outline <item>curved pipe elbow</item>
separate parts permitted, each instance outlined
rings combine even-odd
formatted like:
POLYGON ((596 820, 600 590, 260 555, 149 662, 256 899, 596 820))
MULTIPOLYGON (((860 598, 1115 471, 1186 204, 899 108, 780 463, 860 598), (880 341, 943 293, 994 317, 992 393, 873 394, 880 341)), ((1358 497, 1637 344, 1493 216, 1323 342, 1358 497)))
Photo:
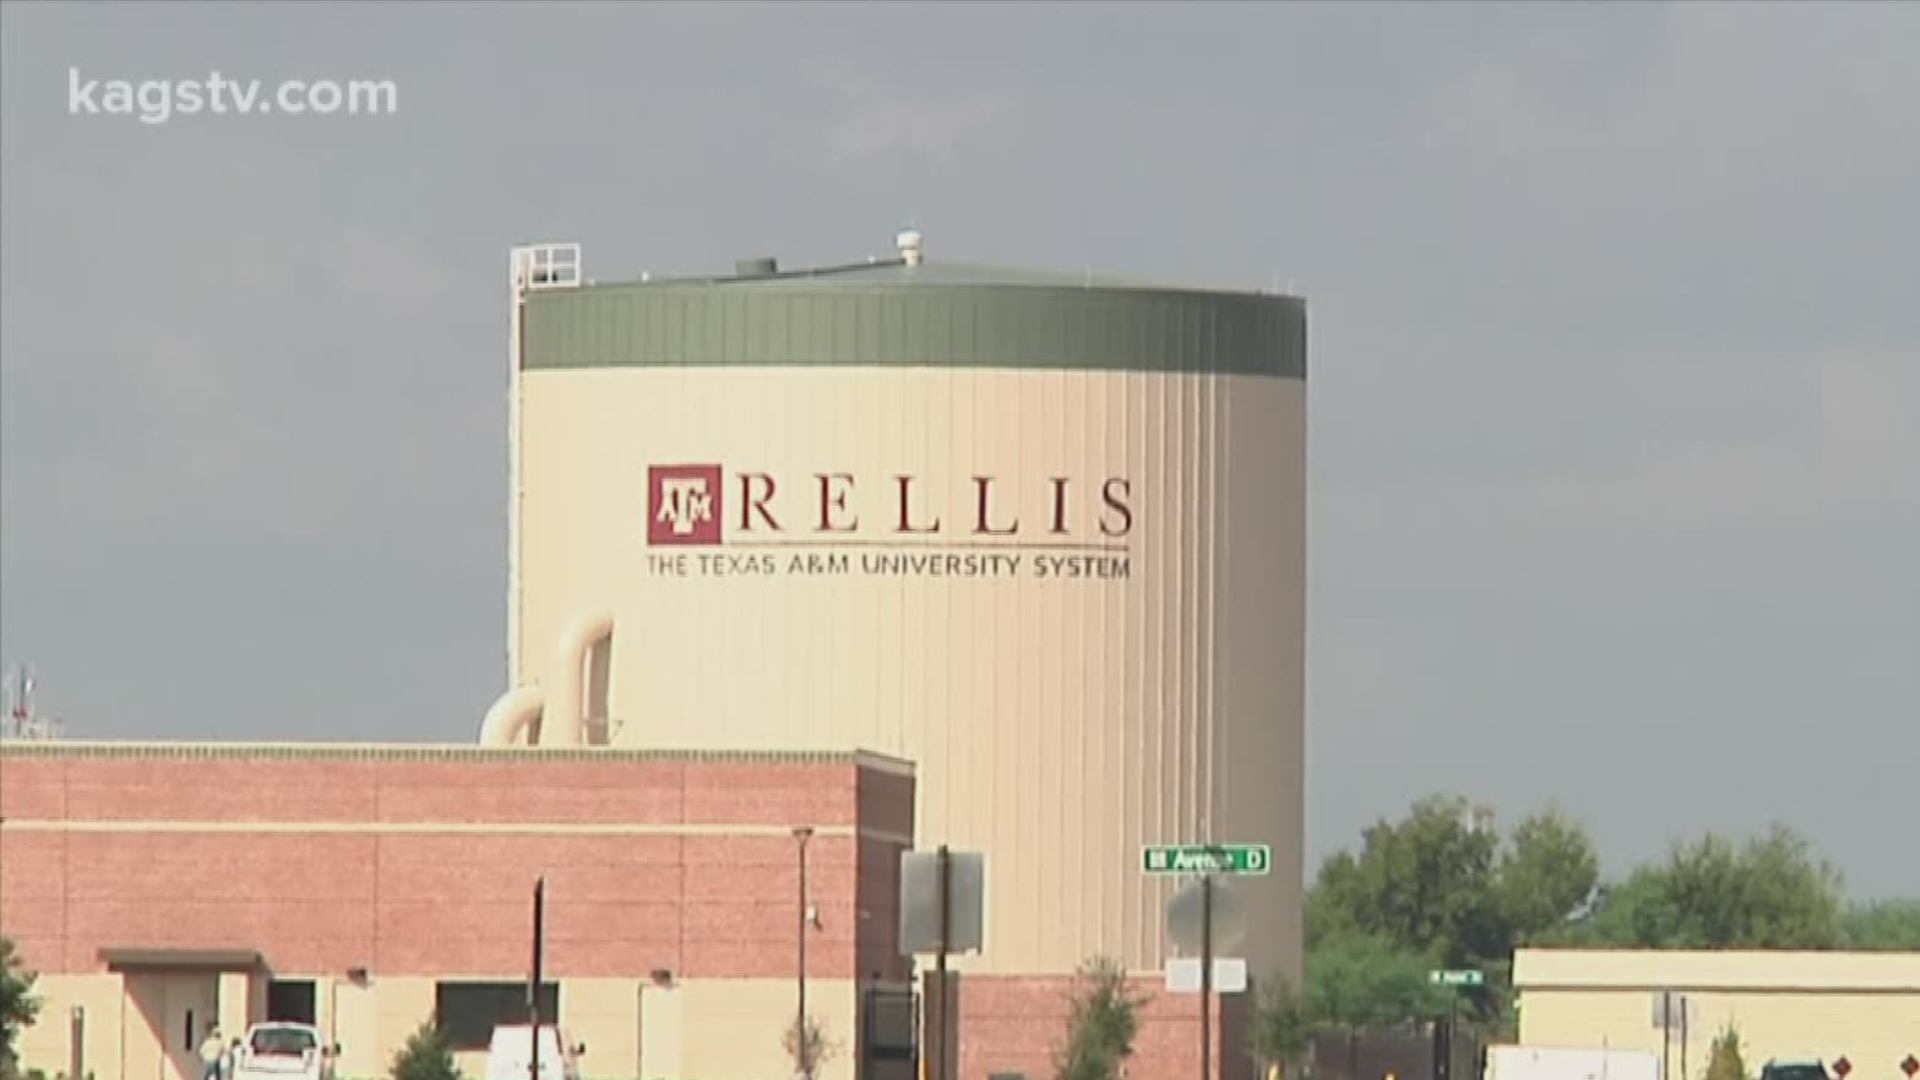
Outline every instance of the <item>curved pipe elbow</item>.
POLYGON ((544 695, 538 687, 518 687, 505 692, 489 709, 483 721, 480 741, 483 746, 509 746, 518 744, 524 735, 527 744, 536 742, 543 713, 544 695))
POLYGON ((556 650, 552 705, 543 715, 542 740, 545 745, 577 746, 586 744, 588 729, 605 720, 607 662, 596 662, 593 666, 593 694, 589 694, 588 662, 600 650, 610 651, 615 619, 611 611, 602 610, 581 615, 570 622, 562 633, 556 650))

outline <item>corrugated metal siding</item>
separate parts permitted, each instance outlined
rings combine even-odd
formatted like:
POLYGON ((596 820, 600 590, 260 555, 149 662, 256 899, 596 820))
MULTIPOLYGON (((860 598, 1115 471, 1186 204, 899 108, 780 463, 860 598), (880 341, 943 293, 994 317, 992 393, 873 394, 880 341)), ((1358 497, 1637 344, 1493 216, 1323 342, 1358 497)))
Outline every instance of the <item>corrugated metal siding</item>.
POLYGON ((1305 306, 1298 298, 1243 294, 1008 286, 795 287, 767 291, 720 286, 608 286, 534 293, 527 298, 524 367, 529 370, 629 366, 795 365, 932 366, 1246 374, 1304 378, 1306 368, 1305 306))
MULTIPOLYGON (((1272 843, 1280 861, 1270 878, 1236 880, 1253 924, 1245 954, 1261 975, 1298 969, 1304 586, 1305 391, 1299 380, 1151 372, 644 367, 536 373, 525 379, 522 683, 551 680, 558 632, 577 611, 604 608, 616 615, 609 700, 626 746, 870 748, 917 763, 919 840, 988 854, 988 953, 956 962, 965 971, 1065 973, 1097 951, 1150 971, 1166 958, 1163 905, 1176 882, 1140 874, 1140 844, 1208 839, 1272 843), (971 528, 973 476, 997 476, 996 518, 1021 517, 1027 533, 991 546, 1012 553, 1047 542, 1048 477, 1072 477, 1072 540, 1094 542, 1101 480, 1128 477, 1135 514, 1124 580, 1036 579, 1032 549, 1020 574, 1003 577, 701 573, 656 571, 646 537, 648 465, 692 462, 717 466, 735 494, 739 469, 777 473, 785 540, 815 542, 816 474, 846 472, 861 532, 848 541, 910 551, 984 550, 971 528), (916 520, 944 519, 942 536, 894 536, 893 476, 918 476, 916 520)), ((762 552, 729 502, 722 546, 680 553, 762 552)), ((1205 341, 1207 321, 1169 322, 1167 334, 1205 341)))

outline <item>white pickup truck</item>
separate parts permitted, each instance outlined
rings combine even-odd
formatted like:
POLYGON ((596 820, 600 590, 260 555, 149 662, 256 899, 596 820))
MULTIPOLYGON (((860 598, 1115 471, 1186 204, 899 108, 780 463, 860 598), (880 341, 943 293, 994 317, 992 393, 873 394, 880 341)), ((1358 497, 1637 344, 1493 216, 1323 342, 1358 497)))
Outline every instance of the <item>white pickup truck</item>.
POLYGON ((233 1080, 335 1080, 334 1064, 340 1048, 323 1044, 318 1028, 311 1025, 287 1022, 270 1022, 251 1025, 235 1056, 233 1080))
MULTIPOLYGON (((528 1080, 534 1043, 530 1026, 525 1024, 509 1025, 497 1025, 493 1031, 486 1071, 486 1080, 528 1080)), ((539 1030, 538 1047, 540 1068, 539 1075, 543 1080, 581 1080, 579 1057, 586 1052, 585 1044, 570 1044, 563 1031, 551 1025, 542 1024, 539 1030)))

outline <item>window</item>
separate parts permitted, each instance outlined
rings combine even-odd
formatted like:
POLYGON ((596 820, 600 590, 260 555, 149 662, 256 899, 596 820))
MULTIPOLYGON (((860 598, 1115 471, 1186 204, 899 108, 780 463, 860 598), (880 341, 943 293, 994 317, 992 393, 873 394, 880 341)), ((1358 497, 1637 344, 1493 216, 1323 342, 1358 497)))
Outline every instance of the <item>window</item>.
MULTIPOLYGON (((436 1015, 456 1052, 488 1049, 496 1025, 529 1023, 525 982, 441 982, 436 987, 436 1015)), ((558 1023, 560 1018, 559 988, 557 983, 542 983, 540 990, 540 1016, 543 1024, 558 1023)))
POLYGON ((311 980, 275 980, 270 982, 267 991, 267 1020, 271 1022, 299 1023, 312 1025, 317 1023, 315 982, 311 980))
POLYGON ((258 1027, 252 1033, 249 1049, 250 1056, 267 1057, 291 1057, 300 1058, 318 1049, 318 1042, 313 1032, 304 1028, 290 1027, 258 1027))

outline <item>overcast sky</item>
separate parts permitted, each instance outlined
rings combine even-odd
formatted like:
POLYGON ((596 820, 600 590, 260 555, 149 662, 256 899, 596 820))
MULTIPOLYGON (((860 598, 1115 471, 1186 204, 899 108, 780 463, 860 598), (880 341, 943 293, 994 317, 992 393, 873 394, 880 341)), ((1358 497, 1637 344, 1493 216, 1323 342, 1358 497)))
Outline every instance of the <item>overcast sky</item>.
POLYGON ((1278 280, 1309 297, 1312 346, 1309 864, 1429 790, 1471 794, 1511 818, 1556 803, 1587 822, 1615 871, 1705 827, 1746 833, 1777 819, 1807 832, 1863 896, 1920 892, 1913 833, 1920 797, 1920 210, 1920 7, 1909 5, 951 6, 29 5, 2 8, 0 655, 35 664, 43 705, 84 736, 469 740, 505 677, 505 263, 516 240, 579 239, 598 277, 724 269, 741 254, 830 262, 884 251, 909 219, 926 230, 929 255, 1258 287, 1278 280), (86 79, 393 79, 395 116, 70 115, 69 67, 86 79))

